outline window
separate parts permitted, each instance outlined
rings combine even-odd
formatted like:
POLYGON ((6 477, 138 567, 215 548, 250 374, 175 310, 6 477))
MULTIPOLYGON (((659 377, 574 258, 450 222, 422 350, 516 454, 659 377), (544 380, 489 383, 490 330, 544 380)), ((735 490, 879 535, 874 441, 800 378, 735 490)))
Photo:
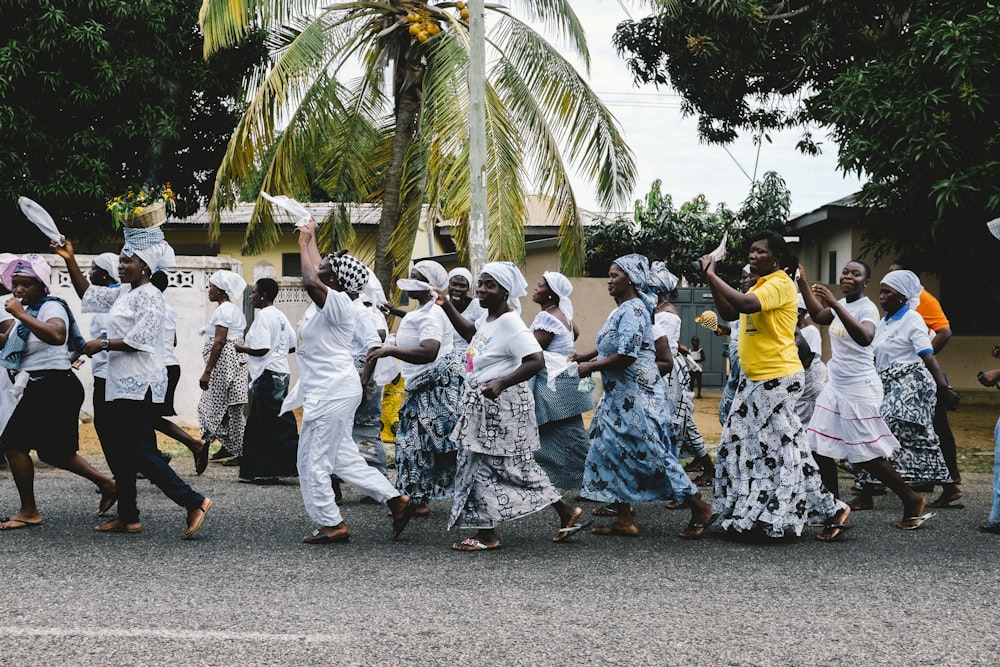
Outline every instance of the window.
POLYGON ((839 281, 837 255, 837 250, 829 251, 828 262, 828 277, 827 284, 837 284, 839 281))
POLYGON ((281 269, 281 273, 282 277, 301 277, 302 275, 300 254, 296 252, 297 253, 282 253, 281 260, 282 264, 281 269))

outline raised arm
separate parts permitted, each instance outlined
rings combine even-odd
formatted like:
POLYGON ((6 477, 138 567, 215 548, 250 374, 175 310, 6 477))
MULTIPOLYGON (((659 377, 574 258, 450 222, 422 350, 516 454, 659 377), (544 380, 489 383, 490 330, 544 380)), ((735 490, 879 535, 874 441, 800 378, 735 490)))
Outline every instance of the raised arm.
POLYGON ((318 270, 322 260, 315 240, 316 221, 313 217, 308 224, 298 229, 301 267, 302 272, 303 286, 313 302, 321 309, 325 306, 328 287, 318 278, 318 270))
POLYGON ((476 331, 475 323, 464 317, 457 309, 451 301, 447 299, 443 293, 438 293, 436 300, 437 305, 441 306, 448 317, 452 325, 465 341, 470 342, 476 331))
POLYGON ((824 307, 819 298, 821 298, 832 306, 837 301, 825 286, 817 284, 816 288, 824 288, 831 298, 827 298, 814 291, 805 277, 805 269, 800 264, 797 276, 796 283, 808 311, 813 322, 823 325, 829 325, 833 320, 833 312, 830 307, 824 307))
POLYGON ((80 299, 90 286, 89 280, 84 275, 75 258, 75 254, 71 243, 61 236, 62 246, 58 243, 54 241, 50 242, 50 246, 57 255, 63 258, 73 286, 80 299))
POLYGON ((743 293, 730 286, 715 273, 715 259, 709 255, 700 258, 716 307, 725 320, 737 320, 740 314, 755 313, 761 311, 761 305, 757 296, 751 293, 743 293))

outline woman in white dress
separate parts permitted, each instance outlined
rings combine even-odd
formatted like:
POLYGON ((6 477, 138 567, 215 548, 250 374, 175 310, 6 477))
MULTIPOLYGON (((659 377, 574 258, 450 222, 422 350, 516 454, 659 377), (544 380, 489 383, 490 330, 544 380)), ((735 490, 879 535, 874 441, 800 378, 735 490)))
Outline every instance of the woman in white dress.
POLYGON ((245 408, 249 398, 249 375, 246 356, 236 351, 235 344, 242 341, 247 322, 242 309, 246 281, 236 273, 226 270, 218 270, 209 278, 208 299, 219 304, 203 331, 206 336, 202 352, 206 367, 198 382, 203 391, 198 406, 198 416, 201 429, 201 440, 208 446, 217 439, 221 444, 220 449, 212 456, 212 460, 230 459, 224 465, 240 465, 245 427, 245 408))
MULTIPOLYGON (((911 489, 887 461, 900 446, 879 412, 884 390, 875 367, 873 341, 879 316, 876 306, 863 293, 870 280, 870 268, 864 263, 856 260, 847 263, 841 272, 840 287, 844 297, 838 301, 826 286, 818 283, 810 287, 803 268, 799 268, 797 283, 813 322, 829 326, 831 356, 827 369, 828 382, 816 398, 812 417, 807 426, 807 437, 826 489, 839 497, 836 460, 846 460, 853 466, 866 470, 893 490, 903 502, 903 520, 895 525, 903 530, 915 527, 913 517, 922 516, 926 500, 911 489)), ((820 539, 835 540, 847 526, 832 524, 826 526, 820 539)))

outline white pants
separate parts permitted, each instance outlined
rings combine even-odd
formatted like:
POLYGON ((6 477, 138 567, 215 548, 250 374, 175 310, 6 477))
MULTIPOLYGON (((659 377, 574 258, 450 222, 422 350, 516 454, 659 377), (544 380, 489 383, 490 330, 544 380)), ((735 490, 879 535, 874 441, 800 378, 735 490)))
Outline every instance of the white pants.
POLYGON ((352 437, 354 415, 361 399, 361 394, 324 401, 313 409, 311 404, 306 406, 299 441, 297 464, 301 491, 305 508, 311 519, 317 524, 330 527, 338 525, 344 520, 336 503, 331 481, 333 475, 381 503, 400 494, 381 473, 366 463, 352 437))

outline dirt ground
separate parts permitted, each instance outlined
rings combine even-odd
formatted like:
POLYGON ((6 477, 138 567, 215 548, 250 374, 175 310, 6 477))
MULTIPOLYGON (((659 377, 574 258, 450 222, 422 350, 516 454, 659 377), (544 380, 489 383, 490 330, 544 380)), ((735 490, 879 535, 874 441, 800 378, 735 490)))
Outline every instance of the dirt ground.
MULTIPOLYGON (((993 468, 993 430, 1000 412, 1000 391, 989 394, 977 394, 964 401, 957 411, 949 413, 949 420, 959 451, 959 468, 971 472, 991 472, 993 468)), ((710 450, 714 451, 721 434, 721 427, 718 421, 717 412, 721 392, 717 390, 704 390, 702 399, 695 399, 695 420, 710 450)), ((80 439, 81 453, 100 455, 100 449, 92 423, 81 424, 80 439)), ((161 449, 174 455, 182 454, 187 450, 175 441, 158 433, 161 449)), ((197 436, 197 428, 184 427, 187 431, 197 436)), ((589 413, 584 419, 589 424, 589 413)), ((301 421, 301 414, 296 416, 301 421)))

